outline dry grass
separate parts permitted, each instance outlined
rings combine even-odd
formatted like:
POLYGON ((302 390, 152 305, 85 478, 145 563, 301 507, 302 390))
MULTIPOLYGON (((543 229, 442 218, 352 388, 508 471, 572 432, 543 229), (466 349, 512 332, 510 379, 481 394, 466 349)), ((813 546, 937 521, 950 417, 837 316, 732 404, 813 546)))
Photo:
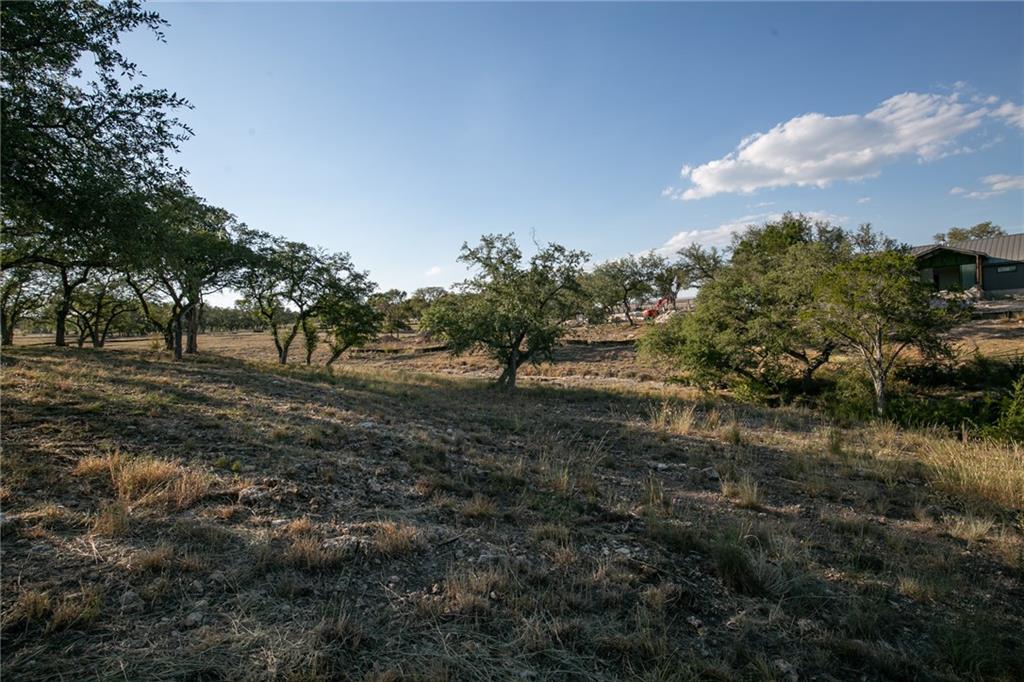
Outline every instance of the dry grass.
POLYGON ((298 537, 291 540, 277 558, 277 563, 284 566, 308 570, 324 570, 337 567, 343 563, 345 555, 339 548, 325 546, 319 538, 313 537, 298 537))
POLYGON ((980 541, 986 537, 994 527, 995 523, 992 519, 970 515, 955 519, 949 527, 949 531, 951 535, 972 544, 980 541))
POLYGON ((697 423, 696 404, 682 405, 671 402, 663 402, 649 408, 648 422, 653 428, 676 435, 689 435, 694 429, 697 423))
POLYGON ((464 503, 461 509, 462 516, 468 519, 479 520, 493 517, 497 511, 497 506, 493 500, 483 495, 478 493, 464 503))
POLYGON ((372 542, 377 552, 386 557, 394 557, 409 553, 419 546, 421 541, 419 531, 415 526, 391 521, 377 523, 374 527, 372 542))
POLYGON ((749 509, 760 509, 763 505, 763 500, 759 488, 758 482, 748 473, 744 473, 738 480, 731 480, 727 479, 722 482, 722 494, 727 497, 735 500, 737 507, 749 509))
POLYGON ((157 572, 169 569, 174 564, 175 552, 175 548, 171 545, 166 543, 162 543, 151 549, 141 551, 136 554, 133 561, 133 567, 137 570, 143 572, 157 572))
POLYGON ((92 529, 95 534, 113 537, 121 535, 128 530, 130 523, 129 511, 121 501, 107 501, 102 504, 92 524, 92 529))
POLYGON ((115 451, 103 456, 91 456, 81 459, 72 471, 73 474, 87 478, 97 478, 107 475, 117 497, 127 503, 143 506, 169 505, 180 510, 190 507, 208 492, 212 483, 212 477, 206 473, 182 466, 174 462, 149 456, 129 457, 115 451))
POLYGON ((921 454, 928 447, 999 459, 998 476, 1014 476, 1004 447, 956 444, 946 434, 880 425, 841 428, 807 409, 746 406, 642 377, 627 348, 594 345, 565 349, 565 364, 537 367, 514 397, 495 394, 479 380, 493 371, 486 358, 407 352, 354 355, 332 373, 275 364, 265 336, 201 338, 201 353, 177 364, 161 351, 15 349, 4 357, 3 665, 11 679, 208 679, 263 677, 279 679, 651 679, 1024 679, 1018 655, 1024 623, 1015 600, 1024 578, 1024 538, 1008 494, 981 496, 977 490, 921 454), (69 377, 69 392, 54 398, 53 381, 69 377))
POLYGON ((1024 509, 1024 450, 1021 445, 986 442, 962 442, 951 439, 925 441, 920 451, 921 459, 927 467, 929 477, 940 487, 950 493, 972 500, 1010 509, 1024 509))

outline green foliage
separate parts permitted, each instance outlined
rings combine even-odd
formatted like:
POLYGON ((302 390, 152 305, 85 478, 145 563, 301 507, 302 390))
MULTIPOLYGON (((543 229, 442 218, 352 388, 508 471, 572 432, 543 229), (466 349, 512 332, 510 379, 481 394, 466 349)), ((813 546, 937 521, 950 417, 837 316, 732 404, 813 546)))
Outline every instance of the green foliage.
POLYGON ((999 413, 995 423, 982 429, 982 433, 999 439, 1020 443, 1024 443, 1024 375, 1018 375, 1011 393, 1003 398, 1000 404, 999 413))
POLYGON ((461 285, 457 294, 440 297, 424 314, 422 324, 425 329, 447 341, 455 354, 481 349, 504 367, 497 384, 506 388, 514 388, 518 369, 523 363, 549 357, 555 345, 564 332, 564 322, 577 313, 581 306, 579 279, 587 254, 555 244, 544 246, 524 264, 521 251, 511 235, 485 235, 477 247, 464 244, 459 260, 476 269, 476 274, 461 285))
POLYGON ((381 331, 390 334, 396 334, 410 329, 409 322, 410 311, 405 291, 392 289, 370 295, 370 302, 377 310, 381 319, 381 331))
POLYGON ((370 303, 369 297, 375 286, 365 277, 352 277, 346 287, 332 292, 321 301, 319 316, 320 323, 325 331, 330 354, 327 365, 332 365, 348 349, 361 346, 374 339, 380 331, 382 319, 378 308, 370 303))
POLYGON ((668 265, 667 261, 653 252, 638 257, 631 255, 599 264, 593 270, 584 280, 588 299, 594 308, 606 317, 617 309, 622 310, 630 324, 635 324, 632 309, 637 302, 649 297, 658 290, 659 280, 662 286, 671 289, 674 285, 674 277, 667 273, 668 265))
POLYGON ((833 373, 830 385, 821 394, 819 403, 826 413, 836 421, 848 424, 868 420, 873 416, 875 409, 874 391, 870 379, 860 368, 844 367, 833 373))
POLYGON ((859 254, 835 267, 815 287, 816 304, 804 317, 813 324, 817 325, 825 336, 836 339, 838 343, 858 356, 874 387, 876 415, 885 415, 887 407, 887 391, 891 373, 898 358, 909 348, 916 348, 926 357, 935 357, 949 352, 943 334, 962 318, 962 310, 952 302, 944 306, 934 305, 930 288, 920 280, 914 259, 903 251, 888 250, 859 254))
POLYGON ((933 237, 934 241, 940 243, 970 240, 1005 235, 1004 229, 990 221, 986 221, 967 228, 953 227, 944 233, 938 233, 933 237))
POLYGON ((697 385, 741 387, 747 395, 763 400, 773 396, 789 397, 797 386, 807 390, 814 372, 828 361, 837 343, 803 315, 815 304, 815 284, 826 275, 830 267, 844 258, 851 248, 838 228, 800 216, 787 214, 777 221, 751 228, 734 240, 732 262, 723 265, 717 253, 690 247, 684 257, 694 279, 703 280, 694 313, 651 329, 641 345, 646 352, 675 359, 697 385))
MULTIPOLYGON (((330 314, 331 318, 326 324, 329 329, 335 330, 340 317, 364 300, 374 288, 366 273, 355 270, 347 253, 330 254, 319 248, 254 231, 244 231, 244 237, 249 253, 248 260, 234 283, 244 296, 243 304, 270 327, 280 363, 286 365, 290 346, 307 320, 321 314, 330 314)), ((330 332, 330 337, 336 337, 335 331, 330 332)))
POLYGON ((136 219, 144 209, 145 192, 176 174, 168 155, 191 131, 171 114, 188 103, 168 90, 143 88, 140 69, 116 49, 121 35, 141 29, 153 32, 159 39, 163 20, 134 0, 114 0, 110 2, 14 2, 0 5, 4 36, 0 49, 0 96, 3 100, 0 145, 0 180, 4 221, 3 266, 64 262, 110 264, 111 256, 124 250, 143 250, 156 244, 136 219))

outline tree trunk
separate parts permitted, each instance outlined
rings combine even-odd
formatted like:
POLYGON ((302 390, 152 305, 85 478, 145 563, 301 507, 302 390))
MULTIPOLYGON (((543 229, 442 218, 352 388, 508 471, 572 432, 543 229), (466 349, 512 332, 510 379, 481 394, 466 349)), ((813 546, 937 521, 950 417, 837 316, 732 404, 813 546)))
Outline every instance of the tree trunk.
POLYGON ((885 376, 880 376, 873 379, 876 401, 876 415, 879 417, 885 417, 887 406, 887 390, 885 376))
POLYGON ((186 352, 190 354, 194 354, 198 352, 198 345, 197 338, 199 326, 199 304, 193 304, 189 309, 187 320, 187 341, 186 352))
POLYGON ((9 346, 13 345, 14 329, 17 319, 18 313, 12 310, 9 315, 6 311, 0 311, 0 346, 9 346))
POLYGON ((181 314, 176 316, 174 324, 174 358, 177 360, 181 360, 183 356, 183 349, 182 344, 183 338, 183 324, 182 319, 183 315, 181 314))
POLYGON ((509 391, 514 390, 516 386, 517 374, 518 368, 522 362, 522 358, 518 349, 513 349, 509 355, 502 373, 498 380, 497 384, 499 388, 509 391))
POLYGON ((330 367, 343 353, 349 347, 346 346, 342 348, 332 348, 331 354, 330 358, 326 361, 326 366, 330 367))
POLYGON ((635 323, 631 315, 629 301, 628 296, 623 298, 624 310, 628 323, 632 326, 635 326, 635 323))
POLYGON ((67 321, 70 311, 70 293, 66 287, 63 287, 61 300, 57 308, 56 321, 55 344, 57 346, 62 347, 67 345, 66 338, 67 321))

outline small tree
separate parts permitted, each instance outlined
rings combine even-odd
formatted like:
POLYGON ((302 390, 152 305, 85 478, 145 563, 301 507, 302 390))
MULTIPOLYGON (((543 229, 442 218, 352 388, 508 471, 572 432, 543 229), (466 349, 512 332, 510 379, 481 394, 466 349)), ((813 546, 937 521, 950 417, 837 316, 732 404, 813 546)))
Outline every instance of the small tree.
POLYGON ((39 271, 34 272, 26 268, 13 268, 0 272, 0 345, 7 346, 12 345, 17 324, 30 313, 45 304, 49 287, 39 271))
POLYGON ((107 270, 93 273, 90 281, 76 291, 71 301, 72 320, 78 328, 78 346, 82 347, 87 337, 94 347, 103 347, 108 335, 118 319, 137 310, 139 306, 134 294, 117 271, 107 270))
POLYGON ((312 318, 307 318, 302 321, 303 344, 305 355, 305 364, 310 366, 312 357, 320 342, 320 330, 316 320, 312 318))
POLYGON ((411 321, 419 322, 424 312, 437 300, 448 293, 445 288, 437 286, 416 289, 406 301, 406 309, 408 317, 411 321))
POLYGON ((503 369, 497 383, 503 389, 514 389, 518 370, 525 363, 551 357, 551 352, 564 331, 564 323, 580 309, 580 275, 588 254, 553 244, 543 247, 524 265, 522 253, 511 235, 485 235, 476 248, 464 243, 459 261, 477 269, 477 274, 459 286, 459 294, 441 297, 424 315, 424 326, 431 332, 447 340, 454 355, 478 348, 500 363, 503 369))
POLYGON ((914 259, 904 251, 889 250, 857 255, 852 260, 839 264, 820 280, 816 290, 818 304, 806 315, 830 337, 838 339, 841 345, 858 355, 874 387, 876 412, 880 417, 886 414, 890 373, 897 359, 909 348, 918 348, 925 356, 933 356, 948 350, 942 334, 962 318, 963 311, 952 301, 941 307, 933 298, 927 284, 921 281, 914 259))
POLYGON ((684 281, 682 288, 699 287, 713 280, 725 263, 725 255, 715 246, 707 248, 695 243, 677 251, 678 260, 677 265, 681 273, 681 277, 684 281))
POLYGON ((375 285, 364 276, 352 278, 344 291, 336 292, 324 300, 321 306, 320 319, 330 352, 326 365, 331 366, 350 348, 361 346, 377 337, 381 327, 381 314, 368 300, 368 296, 372 291, 375 285))
POLYGON ((996 236, 1002 236, 1006 234, 1003 228, 995 224, 991 221, 986 221, 967 228, 955 227, 950 228, 946 233, 937 233, 933 238, 937 243, 941 243, 979 239, 996 236))
POLYGON ((181 184, 164 187, 152 200, 152 219, 163 238, 162 247, 134 257, 124 265, 127 282, 136 294, 144 313, 172 349, 176 359, 181 359, 187 342, 187 352, 197 353, 198 315, 204 296, 222 289, 231 281, 249 253, 238 237, 246 231, 228 211, 209 205, 181 184), (162 307, 152 305, 154 299, 169 302, 169 314, 165 317, 160 315, 162 307))
POLYGON ((370 303, 380 312, 381 322, 381 331, 396 337, 400 332, 409 330, 408 320, 410 311, 405 291, 397 289, 391 289, 386 291, 375 293, 370 296, 370 303))
POLYGON ((634 302, 649 296, 655 291, 655 280, 657 273, 666 266, 665 258, 651 252, 638 257, 631 255, 599 264, 593 270, 592 277, 591 294, 604 305, 621 304, 624 313, 630 325, 636 324, 631 312, 634 302))
POLYGON ((356 272, 347 253, 330 254, 323 250, 302 243, 277 238, 263 233, 247 231, 245 240, 252 256, 236 281, 236 285, 245 297, 242 304, 270 327, 280 364, 286 364, 290 347, 307 320, 318 316, 326 307, 328 302, 348 295, 349 288, 362 286, 366 279, 365 273, 356 272))
POLYGON ((815 302, 815 282, 828 272, 830 266, 849 256, 851 245, 840 228, 799 215, 786 214, 777 220, 749 228, 732 241, 732 260, 725 264, 719 252, 690 246, 682 256, 684 267, 701 286, 694 311, 685 318, 651 330, 641 345, 643 350, 675 358, 697 383, 706 386, 739 386, 761 396, 789 397, 794 389, 810 391, 814 373, 830 360, 837 342, 800 316, 815 302))

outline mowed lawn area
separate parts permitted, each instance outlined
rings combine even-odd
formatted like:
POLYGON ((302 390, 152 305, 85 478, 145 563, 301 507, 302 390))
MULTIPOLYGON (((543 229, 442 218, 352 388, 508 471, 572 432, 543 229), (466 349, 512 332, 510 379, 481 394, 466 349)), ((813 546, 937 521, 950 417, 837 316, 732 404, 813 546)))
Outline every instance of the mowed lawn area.
MULTIPOLYGON (((423 679, 1023 679, 1024 675, 1024 451, 1016 445, 959 440, 940 430, 903 430, 883 422, 841 427, 806 409, 753 407, 665 382, 666 372, 619 343, 570 344, 559 351, 559 362, 525 369, 521 388, 509 396, 487 386, 496 371, 480 356, 453 358, 402 341, 346 358, 331 371, 315 364, 277 366, 269 336, 245 334, 200 337, 200 354, 177 362, 147 341, 113 342, 99 350, 21 344, 2 356, 2 657, 9 679, 423 679)), ((1020 323, 991 322, 962 331, 964 340, 1000 356, 1024 351, 1020 323)))

